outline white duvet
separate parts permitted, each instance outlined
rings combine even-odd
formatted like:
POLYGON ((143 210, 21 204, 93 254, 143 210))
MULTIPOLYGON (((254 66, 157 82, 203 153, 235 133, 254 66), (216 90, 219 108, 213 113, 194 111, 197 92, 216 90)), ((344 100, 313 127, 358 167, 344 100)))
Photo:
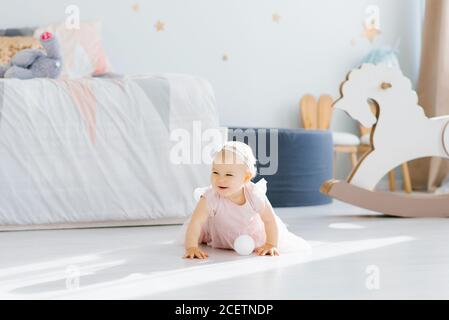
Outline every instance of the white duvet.
POLYGON ((196 187, 208 184, 209 168, 208 164, 175 164, 170 161, 170 149, 178 143, 170 139, 170 133, 181 128, 193 134, 194 126, 200 125, 202 130, 218 127, 218 118, 213 91, 207 82, 199 78, 183 75, 170 75, 164 74, 71 80, 34 79, 30 80, 0 80, 0 228, 10 226, 65 225, 115 222, 122 223, 149 221, 153 222, 184 218, 190 214, 195 205, 192 193, 196 187))

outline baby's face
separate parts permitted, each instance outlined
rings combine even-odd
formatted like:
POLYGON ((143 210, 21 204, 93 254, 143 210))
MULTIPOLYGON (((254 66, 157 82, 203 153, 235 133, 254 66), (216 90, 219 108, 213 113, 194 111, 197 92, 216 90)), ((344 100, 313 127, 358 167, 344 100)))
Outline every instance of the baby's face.
POLYGON ((235 156, 230 152, 218 153, 213 162, 212 166, 211 183, 214 190, 222 196, 227 197, 239 192, 244 184, 249 181, 250 175, 249 171, 246 165, 235 160, 235 156))

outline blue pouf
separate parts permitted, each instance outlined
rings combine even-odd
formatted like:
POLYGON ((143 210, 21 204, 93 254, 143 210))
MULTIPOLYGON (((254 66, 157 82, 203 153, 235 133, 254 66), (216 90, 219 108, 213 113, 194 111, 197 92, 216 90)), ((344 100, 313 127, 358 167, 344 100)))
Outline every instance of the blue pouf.
POLYGON ((273 207, 289 207, 319 205, 331 203, 332 199, 322 194, 319 190, 323 182, 332 178, 333 152, 332 134, 328 131, 313 131, 301 129, 249 128, 235 128, 229 128, 229 140, 244 142, 251 146, 258 161, 258 176, 254 179, 254 183, 262 178, 266 178, 268 188, 267 195, 273 207))

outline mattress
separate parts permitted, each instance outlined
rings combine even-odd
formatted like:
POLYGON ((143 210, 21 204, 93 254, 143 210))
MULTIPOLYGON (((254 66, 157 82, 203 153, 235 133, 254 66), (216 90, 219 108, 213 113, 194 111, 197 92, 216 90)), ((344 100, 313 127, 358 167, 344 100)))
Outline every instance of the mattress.
POLYGON ((66 80, 36 79, 28 80, 0 79, 0 230, 102 226, 180 223, 194 210, 193 190, 199 186, 208 185, 210 165, 198 160, 198 150, 220 141, 203 141, 200 134, 208 129, 219 130, 218 118, 213 90, 208 82, 201 78, 187 75, 169 74, 150 74, 146 75, 120 76, 66 80))

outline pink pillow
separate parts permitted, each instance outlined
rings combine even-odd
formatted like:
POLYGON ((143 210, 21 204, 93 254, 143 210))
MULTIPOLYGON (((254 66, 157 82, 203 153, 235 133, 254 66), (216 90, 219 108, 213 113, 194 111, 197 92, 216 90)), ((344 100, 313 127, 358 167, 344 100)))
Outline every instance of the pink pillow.
POLYGON ((111 71, 111 66, 103 48, 101 41, 101 24, 98 20, 93 22, 81 22, 79 29, 70 29, 66 28, 65 23, 52 24, 35 30, 34 36, 39 37, 43 32, 48 31, 54 33, 59 39, 62 51, 63 59, 63 68, 61 77, 66 78, 77 78, 96 75, 101 75, 111 71))

